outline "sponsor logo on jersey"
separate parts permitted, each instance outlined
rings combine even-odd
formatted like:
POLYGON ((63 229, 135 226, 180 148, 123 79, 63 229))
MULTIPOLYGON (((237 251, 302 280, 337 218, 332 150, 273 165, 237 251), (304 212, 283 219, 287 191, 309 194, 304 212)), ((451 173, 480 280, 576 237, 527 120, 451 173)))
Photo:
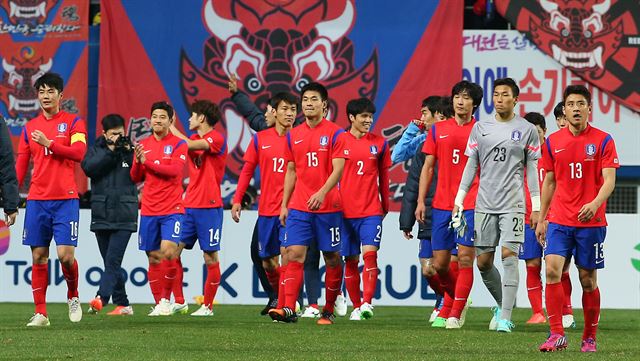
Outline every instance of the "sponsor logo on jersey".
POLYGON ((327 137, 329 136, 321 136, 320 139, 320 145, 323 146, 323 147, 328 145, 329 138, 327 137))
POLYGON ((522 137, 522 133, 518 130, 514 130, 511 134, 511 140, 516 141, 514 142, 518 142, 520 141, 522 137))
POLYGON ((371 146, 370 147, 370 152, 373 156, 374 155, 378 154, 378 150, 377 146, 373 145, 371 146))
POLYGON ((64 133, 67 129, 67 124, 65 123, 59 123, 57 127, 58 132, 60 133, 64 133))
POLYGON ((164 154, 172 154, 173 148, 174 147, 170 145, 166 145, 164 148, 164 154))

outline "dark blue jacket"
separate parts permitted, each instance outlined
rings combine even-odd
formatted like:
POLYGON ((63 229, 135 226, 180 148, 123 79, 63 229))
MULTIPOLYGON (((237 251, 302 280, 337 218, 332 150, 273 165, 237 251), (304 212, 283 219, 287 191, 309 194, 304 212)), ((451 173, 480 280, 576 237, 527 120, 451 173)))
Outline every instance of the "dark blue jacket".
POLYGON ((2 195, 4 212, 8 214, 16 212, 18 207, 19 197, 18 185, 15 167, 15 162, 12 143, 7 126, 4 120, 0 116, 0 186, 2 191, 2 195))

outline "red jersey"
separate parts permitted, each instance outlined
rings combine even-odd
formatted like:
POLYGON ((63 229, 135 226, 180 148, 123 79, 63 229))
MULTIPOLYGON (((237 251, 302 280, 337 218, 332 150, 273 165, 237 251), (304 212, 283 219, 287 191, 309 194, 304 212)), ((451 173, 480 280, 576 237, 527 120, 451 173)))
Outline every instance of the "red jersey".
POLYGON ((79 116, 60 111, 49 120, 42 114, 28 121, 24 127, 18 148, 17 174, 19 183, 23 181, 27 171, 29 159, 33 158, 33 169, 30 187, 27 199, 32 200, 47 200, 78 199, 77 186, 75 180, 75 163, 81 161, 86 151, 86 128, 85 123, 79 116), (53 141, 49 149, 31 140, 31 133, 39 129, 48 139, 53 141))
POLYGON ((343 210, 342 203, 338 189, 335 187, 328 192, 319 210, 313 211, 308 209, 307 202, 313 194, 320 190, 327 180, 333 170, 332 159, 337 158, 349 159, 349 150, 345 147, 344 130, 330 121, 323 119, 316 127, 312 128, 305 122, 294 128, 287 134, 287 146, 285 154, 285 161, 295 163, 296 175, 295 187, 288 207, 294 209, 306 212, 321 213, 337 212, 343 210))
POLYGON ((202 137, 197 134, 191 135, 190 140, 196 140, 205 139, 210 147, 206 150, 188 151, 189 164, 189 181, 184 202, 185 208, 218 208, 223 206, 223 203, 220 190, 220 185, 224 174, 227 149, 226 141, 222 135, 214 129, 202 137))
POLYGON ((339 186, 341 196, 344 203, 349 205, 343 209, 344 218, 360 218, 385 214, 388 210, 389 185, 388 178, 388 171, 391 165, 389 147, 385 139, 369 132, 359 139, 349 132, 344 135, 346 146, 349 150, 349 158, 345 163, 345 168, 339 186), (385 178, 386 173, 386 182, 381 180, 385 178))
POLYGON ((556 184, 555 191, 551 204, 547 219, 551 222, 566 226, 581 227, 598 227, 607 225, 605 216, 606 200, 598 209, 593 218, 587 222, 580 222, 577 217, 582 206, 594 200, 604 182, 602 172, 603 168, 619 168, 619 162, 614 142, 610 135, 588 124, 586 129, 575 137, 568 128, 562 129, 550 135, 545 144, 545 152, 542 159, 542 168, 547 172, 554 172, 556 184))
MULTIPOLYGON (((437 186, 431 207, 442 210, 453 210, 455 197, 457 193, 465 166, 468 158, 465 153, 469 136, 475 123, 475 118, 463 125, 458 125, 454 117, 434 124, 428 134, 422 151, 427 155, 431 155, 435 157, 438 170, 437 186)), ((478 188, 478 177, 476 175, 463 204, 464 210, 471 210, 475 208, 475 204, 478 188)))
POLYGON ((153 135, 139 142, 143 145, 146 159, 143 165, 134 161, 131 171, 132 181, 137 182, 145 181, 144 188, 142 192, 142 199, 141 216, 154 216, 184 213, 182 197, 183 192, 182 183, 183 174, 187 156, 187 145, 185 141, 170 133, 159 141, 153 135))
POLYGON ((287 150, 287 139, 286 135, 280 136, 274 127, 254 134, 245 152, 244 159, 245 163, 242 170, 235 195, 233 199, 233 203, 241 203, 247 188, 257 166, 260 168, 260 185, 261 191, 258 206, 258 214, 261 216, 278 216, 281 208, 283 196, 284 182, 287 166, 284 155, 287 150))

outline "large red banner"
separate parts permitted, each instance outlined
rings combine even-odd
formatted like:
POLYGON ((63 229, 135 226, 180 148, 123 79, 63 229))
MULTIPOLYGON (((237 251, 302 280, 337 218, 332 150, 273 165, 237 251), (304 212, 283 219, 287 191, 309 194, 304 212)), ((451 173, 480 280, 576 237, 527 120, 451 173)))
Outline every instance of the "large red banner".
MULTIPOLYGON (((9 128, 15 151, 24 124, 40 112, 36 89, 32 86, 39 76, 47 72, 56 72, 65 79, 65 87, 63 93, 62 107, 65 111, 78 114, 85 119, 87 112, 88 65, 88 24, 89 0, 46 0, 41 2, 31 1, 0 1, 0 61, 2 65, 2 76, 0 84, 0 114, 5 120, 9 128)), ((86 178, 78 166, 77 178, 80 192, 86 190, 87 184, 86 178)), ((29 189, 26 180, 22 190, 29 189)))

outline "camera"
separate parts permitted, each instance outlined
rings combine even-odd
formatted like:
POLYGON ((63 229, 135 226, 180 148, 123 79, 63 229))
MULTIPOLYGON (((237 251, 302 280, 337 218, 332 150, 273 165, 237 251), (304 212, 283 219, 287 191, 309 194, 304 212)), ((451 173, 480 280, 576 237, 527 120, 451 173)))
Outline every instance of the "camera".
POLYGON ((129 151, 133 149, 133 145, 129 137, 124 135, 122 135, 118 137, 116 141, 112 143, 115 147, 115 150, 124 151, 129 151))

